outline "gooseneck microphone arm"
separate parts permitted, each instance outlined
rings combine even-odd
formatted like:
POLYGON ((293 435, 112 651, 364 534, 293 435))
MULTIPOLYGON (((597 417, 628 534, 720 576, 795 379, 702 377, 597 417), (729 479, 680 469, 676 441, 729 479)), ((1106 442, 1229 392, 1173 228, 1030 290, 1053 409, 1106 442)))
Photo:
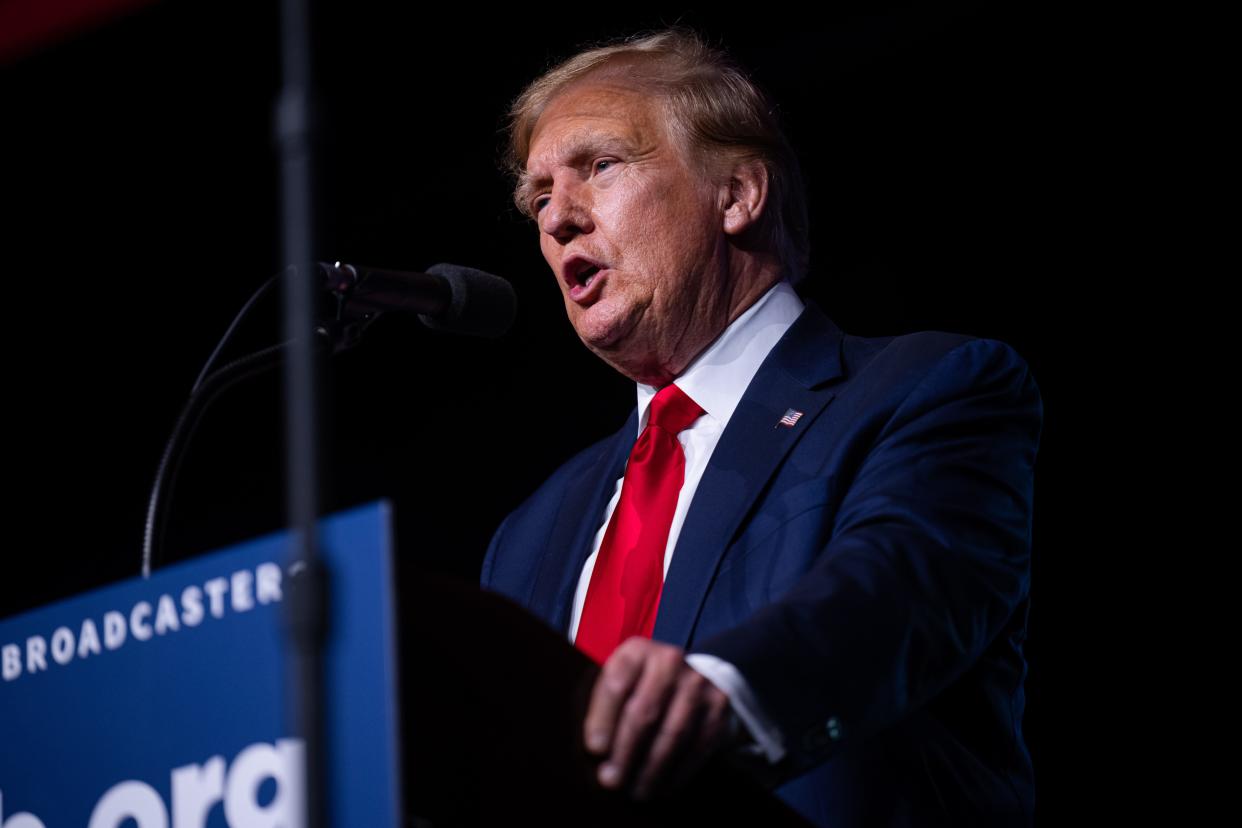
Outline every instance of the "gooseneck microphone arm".
POLYGON ((262 373, 281 363, 289 343, 281 343, 237 359, 196 382, 195 390, 183 406, 162 454, 148 500, 144 530, 142 553, 142 575, 147 578, 160 563, 168 511, 182 458, 207 408, 226 390, 239 382, 262 373))
POLYGON ((249 298, 235 316, 201 369, 180 412, 164 448, 149 494, 144 526, 141 567, 141 574, 145 579, 159 565, 172 494, 182 458, 207 408, 226 390, 241 381, 279 365, 289 342, 277 344, 235 360, 214 371, 214 366, 240 326, 260 300, 270 292, 282 275, 278 273, 264 282, 249 298))
MULTIPOLYGON (((336 298, 335 318, 315 324, 313 346, 323 352, 337 354, 356 345, 367 327, 385 312, 415 312, 426 326, 441 330, 495 337, 504 333, 511 324, 517 308, 510 283, 487 273, 455 265, 439 264, 422 273, 383 270, 342 264, 315 264, 323 279, 322 286, 336 298)), ((167 520, 181 460, 208 407, 227 389, 282 363, 291 342, 280 343, 235 360, 218 369, 214 366, 246 317, 282 276, 276 275, 264 282, 240 309, 203 366, 179 414, 160 460, 148 499, 143 536, 141 571, 145 578, 160 564, 167 520)))
POLYGON ((191 397, 197 392, 204 382, 218 358, 232 338, 240 324, 249 314, 258 301, 266 295, 275 285, 281 276, 277 274, 266 281, 254 292, 238 312, 204 364, 191 389, 191 397))

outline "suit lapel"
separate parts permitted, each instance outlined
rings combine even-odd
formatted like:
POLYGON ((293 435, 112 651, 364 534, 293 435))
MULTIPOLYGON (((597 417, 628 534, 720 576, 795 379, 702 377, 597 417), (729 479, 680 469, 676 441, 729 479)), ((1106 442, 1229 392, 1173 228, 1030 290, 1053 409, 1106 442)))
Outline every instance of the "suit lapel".
POLYGON ((721 558, 760 492, 794 446, 836 394, 824 386, 842 375, 841 330, 811 302, 773 349, 752 380, 712 454, 688 512, 664 584, 653 638, 686 647, 721 558), (781 418, 790 408, 803 414, 792 427, 778 425, 781 418))
POLYGON ((593 537, 600 525, 605 509, 637 436, 637 412, 633 411, 623 427, 602 447, 595 462, 587 465, 569 484, 554 521, 547 548, 542 556, 530 603, 531 610, 558 630, 567 633, 571 603, 583 566, 591 551, 593 537))

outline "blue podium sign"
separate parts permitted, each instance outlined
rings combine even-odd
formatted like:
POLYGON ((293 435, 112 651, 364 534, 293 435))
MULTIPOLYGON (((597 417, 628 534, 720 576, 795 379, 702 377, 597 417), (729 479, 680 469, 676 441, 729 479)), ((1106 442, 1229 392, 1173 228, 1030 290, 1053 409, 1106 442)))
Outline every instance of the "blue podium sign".
MULTIPOLYGON (((0 828, 189 828, 302 826, 302 741, 287 728, 286 643, 282 622, 290 536, 281 532, 162 569, 148 579, 133 579, 65 600, 0 622, 0 828)), ((325 655, 327 766, 333 822, 335 826, 398 826, 400 814, 389 506, 377 502, 321 521, 321 548, 331 581, 329 637, 325 655)))

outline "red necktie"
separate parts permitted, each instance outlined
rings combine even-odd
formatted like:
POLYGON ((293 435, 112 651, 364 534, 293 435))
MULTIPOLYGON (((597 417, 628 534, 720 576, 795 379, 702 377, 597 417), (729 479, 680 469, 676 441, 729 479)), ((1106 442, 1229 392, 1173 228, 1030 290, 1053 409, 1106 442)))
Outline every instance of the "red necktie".
POLYGON ((674 384, 663 387, 652 400, 648 423, 632 449, 625 473, 621 494, 602 541, 590 581, 574 645, 602 664, 619 644, 632 635, 651 637, 663 584, 663 563, 672 519, 684 479, 685 457, 677 436, 705 412, 674 384))

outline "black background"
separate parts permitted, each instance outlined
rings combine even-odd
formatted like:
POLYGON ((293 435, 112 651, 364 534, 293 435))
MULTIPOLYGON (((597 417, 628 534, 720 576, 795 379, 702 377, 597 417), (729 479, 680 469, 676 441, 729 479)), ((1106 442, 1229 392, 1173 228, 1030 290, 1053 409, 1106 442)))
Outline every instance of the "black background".
MULTIPOLYGON (((535 229, 513 210, 499 162, 506 105, 547 64, 589 41, 673 22, 694 26, 727 47, 776 98, 806 174, 811 209, 813 270, 806 289, 848 333, 873 336, 936 328, 1002 339, 1028 359, 1044 398, 1045 422, 1037 470, 1026 736, 1035 759, 1041 822, 1076 797, 1096 732, 1082 730, 1102 702, 1083 677, 1103 637, 1083 614, 1087 543, 1073 532, 1077 496, 1092 484, 1069 459, 1091 448, 1080 390, 1095 381, 1075 330, 1099 284, 1077 244, 1090 231, 1092 163, 1080 150, 1097 99, 1075 22, 967 3, 838 5, 812 19, 786 12, 740 17, 681 5, 650 12, 534 7, 498 14, 471 7, 427 17, 398 4, 320 3, 315 6, 321 142, 318 257, 403 269, 456 261, 507 277, 519 293, 520 320, 500 341, 455 339, 391 317, 376 324, 364 344, 330 364, 324 500, 329 511, 385 496, 395 501, 401 562, 474 579, 490 534, 505 514, 570 454, 619 427, 633 404, 633 386, 583 349, 566 320, 558 290, 539 253, 535 229)), ((279 69, 275 5, 165 0, 0 66, 3 109, 8 438, 4 450, 10 535, 0 587, 0 616, 137 573, 147 489, 169 429, 199 367, 246 296, 279 268, 276 164, 270 130, 279 69)), ((173 507, 167 550, 178 559, 281 526, 280 375, 272 374, 240 386, 214 408, 191 449, 173 507)), ((278 336, 274 308, 247 326, 240 351, 278 336)))

